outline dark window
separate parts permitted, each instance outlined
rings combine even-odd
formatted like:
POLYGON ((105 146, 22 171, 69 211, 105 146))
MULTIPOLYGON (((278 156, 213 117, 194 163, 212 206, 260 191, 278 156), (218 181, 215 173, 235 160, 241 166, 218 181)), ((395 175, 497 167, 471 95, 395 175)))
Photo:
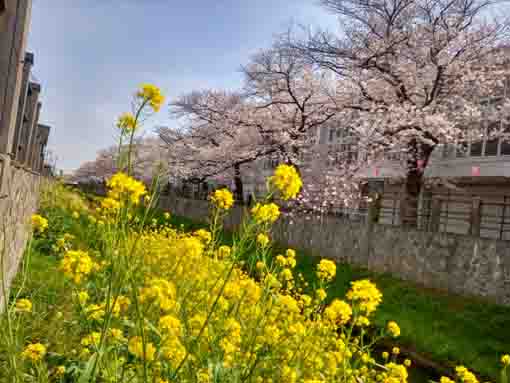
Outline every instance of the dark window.
POLYGON ((498 122, 493 122, 489 124, 487 132, 487 140, 485 148, 485 155, 488 156, 495 156, 497 155, 498 145, 499 140, 497 137, 497 133, 498 135, 501 127, 500 122, 501 121, 496 121, 498 122))
POLYGON ((485 151, 485 156, 495 156, 497 155, 498 143, 499 140, 497 139, 491 139, 493 140, 489 140, 486 142, 485 151))
POLYGON ((478 141, 471 143, 471 150, 470 155, 474 157, 481 156, 482 154, 483 141, 478 141))
POLYGON ((501 142, 501 146, 500 153, 502 155, 510 155, 510 124, 505 124, 504 127, 503 132, 509 136, 504 136, 500 138, 501 142))
POLYGON ((333 140, 334 135, 335 133, 335 129, 330 129, 329 134, 329 142, 332 142, 333 140))
POLYGON ((467 156, 468 148, 468 142, 466 141, 462 141, 464 142, 458 142, 456 146, 456 157, 462 158, 467 156))

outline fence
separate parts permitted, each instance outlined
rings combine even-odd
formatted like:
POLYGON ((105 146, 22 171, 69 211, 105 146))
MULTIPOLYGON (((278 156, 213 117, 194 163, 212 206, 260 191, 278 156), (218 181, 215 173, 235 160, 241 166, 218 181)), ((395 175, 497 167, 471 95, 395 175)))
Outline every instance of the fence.
MULTIPOLYGON (((346 218, 352 221, 364 222, 368 219, 377 223, 394 226, 402 226, 402 216, 416 216, 416 229, 429 232, 439 232, 468 235, 491 239, 510 240, 510 195, 502 194, 474 194, 468 195, 452 191, 445 191, 432 193, 428 191, 423 192, 419 199, 407 199, 406 212, 402 213, 403 197, 400 192, 391 192, 385 191, 377 206, 374 200, 371 204, 363 204, 359 207, 355 208, 329 207, 323 215, 346 218)), ((192 188, 169 188, 165 191, 176 197, 199 200, 207 200, 208 189, 196 186, 192 188)), ((318 215, 311 212, 312 215, 318 215)))
MULTIPOLYGON (((469 235, 487 238, 506 240, 510 240, 510 196, 506 195, 494 196, 464 196, 452 193, 424 195, 413 203, 407 204, 408 214, 416 213, 418 229, 431 232, 442 232, 469 235)), ((378 216, 377 222, 394 226, 401 226, 401 209, 402 199, 400 193, 385 193, 378 216)))

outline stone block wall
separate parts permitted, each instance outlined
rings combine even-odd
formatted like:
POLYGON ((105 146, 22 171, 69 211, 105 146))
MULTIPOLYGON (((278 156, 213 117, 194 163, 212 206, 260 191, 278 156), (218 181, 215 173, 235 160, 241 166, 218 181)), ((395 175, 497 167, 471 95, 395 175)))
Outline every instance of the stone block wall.
POLYGON ((4 285, 8 288, 17 271, 20 260, 22 256, 29 236, 31 231, 30 220, 31 215, 36 211, 39 193, 40 176, 37 174, 11 164, 8 157, 0 154, 0 278, 3 278, 3 283, 0 283, 0 310, 4 304, 4 292, 2 286, 4 285))
MULTIPOLYGON (((380 224, 368 224, 350 221, 342 218, 329 216, 319 219, 300 217, 280 217, 273 229, 273 238, 277 241, 296 248, 307 250, 313 254, 364 267, 377 272, 386 272, 406 280, 431 288, 439 289, 461 295, 481 297, 500 304, 510 305, 510 241, 497 240, 445 233, 433 233, 380 224)), ((208 215, 208 202, 165 196, 161 196, 160 206, 174 214, 204 221, 208 215)), ((233 230, 241 222, 245 207, 234 207, 226 219, 225 226, 233 230)))

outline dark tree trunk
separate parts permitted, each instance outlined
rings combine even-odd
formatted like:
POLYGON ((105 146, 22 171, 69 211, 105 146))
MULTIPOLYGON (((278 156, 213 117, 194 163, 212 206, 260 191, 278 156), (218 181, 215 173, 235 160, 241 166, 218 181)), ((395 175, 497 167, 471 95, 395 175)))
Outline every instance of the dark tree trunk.
POLYGON ((401 200, 400 211, 400 218, 402 226, 413 227, 418 227, 419 199, 423 183, 423 175, 434 147, 429 145, 420 144, 420 146, 414 141, 412 141, 409 146, 409 150, 407 162, 407 173, 403 188, 404 193, 401 200))
POLYGON ((234 174, 235 192, 234 190, 235 196, 235 200, 241 203, 244 203, 244 199, 243 186, 241 174, 239 165, 235 165, 234 168, 234 174))

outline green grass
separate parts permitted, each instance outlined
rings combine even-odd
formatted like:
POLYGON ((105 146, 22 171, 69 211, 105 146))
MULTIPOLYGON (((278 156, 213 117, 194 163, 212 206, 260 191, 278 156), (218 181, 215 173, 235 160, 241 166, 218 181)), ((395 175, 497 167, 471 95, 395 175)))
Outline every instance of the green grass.
MULTIPOLYGON (((447 367, 463 364, 475 371, 482 377, 494 380, 498 378, 500 369, 499 360, 502 354, 510 352, 510 308, 496 305, 472 298, 465 298, 430 289, 426 289, 386 274, 379 274, 345 264, 338 264, 337 275, 328 292, 329 299, 344 297, 352 281, 367 278, 375 282, 382 292, 384 297, 374 319, 376 325, 383 326, 390 320, 395 320, 401 328, 401 336, 398 341, 399 345, 447 367)), ((301 272, 309 282, 315 280, 316 265, 320 259, 319 254, 310 254, 297 249, 298 259, 297 271, 301 272)), ((183 217, 172 217, 172 225, 181 226, 187 230, 192 230, 206 226, 183 217)), ((414 381, 424 381, 433 376, 427 371, 416 370, 411 373, 414 381)), ((231 243, 231 234, 226 232, 223 239, 226 244, 231 243)), ((276 247, 274 253, 284 249, 276 247)))
MULTIPOLYGON (((337 269, 337 276, 329 291, 330 297, 343 297, 348 289, 350 281, 367 278, 376 283, 383 293, 383 302, 376 312, 375 323, 382 327, 390 320, 396 320, 402 329, 399 343, 444 365, 452 366, 462 363, 484 377, 494 380, 499 376, 499 359, 503 353, 510 351, 510 308, 496 305, 472 299, 463 298, 428 289, 424 289, 386 274, 377 274, 341 263, 337 269)), ((310 257, 301 253, 298 262, 298 269, 309 278, 314 278, 314 269, 320 257, 310 257)))

